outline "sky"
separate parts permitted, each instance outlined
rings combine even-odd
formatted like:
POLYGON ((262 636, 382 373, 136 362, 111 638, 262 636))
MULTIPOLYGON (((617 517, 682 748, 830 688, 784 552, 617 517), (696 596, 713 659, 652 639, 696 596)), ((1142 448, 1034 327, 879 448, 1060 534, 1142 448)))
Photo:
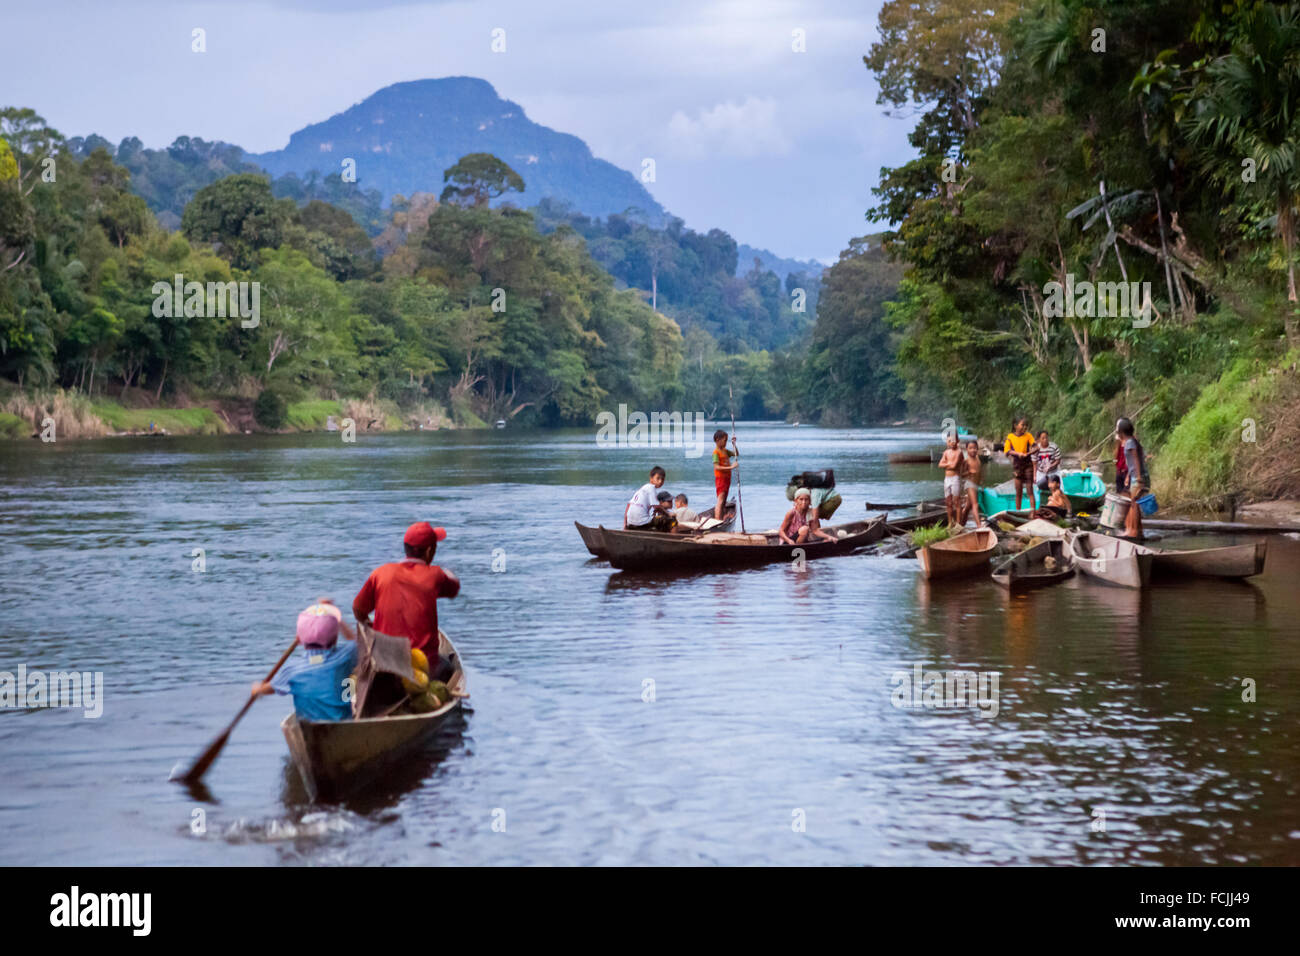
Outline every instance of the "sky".
POLYGON ((597 156, 638 174, 646 157, 655 159, 656 182, 645 184, 659 202, 694 229, 723 228, 739 241, 787 256, 833 262, 851 238, 883 228, 864 219, 881 169, 911 159, 908 118, 886 115, 862 58, 874 41, 880 0, 695 0, 511 0, 464 2, 401 0, 238 0, 194 4, 177 0, 43 0, 6 11, 0 59, 0 105, 30 106, 66 136, 99 134, 114 142, 135 134, 149 147, 163 148, 181 134, 234 143, 253 153, 282 148, 293 131, 338 113, 393 82, 458 75, 482 77, 539 123, 583 138, 597 156), (192 29, 205 30, 206 53, 192 52, 192 29), (494 30, 504 30, 504 52, 492 51, 494 30), (796 31, 802 31, 804 52, 795 52, 796 31))

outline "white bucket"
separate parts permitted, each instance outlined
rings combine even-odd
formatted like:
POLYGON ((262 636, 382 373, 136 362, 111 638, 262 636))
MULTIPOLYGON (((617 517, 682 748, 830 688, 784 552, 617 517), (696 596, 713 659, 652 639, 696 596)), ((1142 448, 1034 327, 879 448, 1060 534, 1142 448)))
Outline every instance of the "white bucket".
POLYGON ((1105 497, 1104 504, 1099 517, 1099 525, 1106 527, 1116 529, 1124 527, 1127 513, 1132 503, 1128 496, 1112 492, 1108 492, 1105 497))

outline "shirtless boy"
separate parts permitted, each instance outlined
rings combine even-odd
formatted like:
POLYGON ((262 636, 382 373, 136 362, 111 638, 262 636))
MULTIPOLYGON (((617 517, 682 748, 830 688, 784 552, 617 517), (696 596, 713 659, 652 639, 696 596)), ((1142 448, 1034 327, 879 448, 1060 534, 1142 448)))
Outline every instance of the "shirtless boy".
POLYGON ((961 485, 961 474, 963 470, 963 457, 959 447, 957 436, 955 432, 948 435, 946 448, 938 463, 939 467, 944 469, 944 494, 949 526, 960 525, 961 501, 962 492, 961 485))

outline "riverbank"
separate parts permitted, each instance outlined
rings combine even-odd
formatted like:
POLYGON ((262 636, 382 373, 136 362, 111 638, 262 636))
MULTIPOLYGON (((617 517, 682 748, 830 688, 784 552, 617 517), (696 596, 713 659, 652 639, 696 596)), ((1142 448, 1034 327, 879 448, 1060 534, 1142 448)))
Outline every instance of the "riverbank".
POLYGON ((165 406, 151 404, 137 392, 124 392, 120 400, 93 398, 62 390, 31 393, 14 388, 0 396, 0 440, 26 440, 40 436, 46 422, 52 421, 56 441, 123 436, 253 434, 293 433, 341 430, 350 418, 359 432, 436 430, 474 427, 454 421, 441 407, 431 404, 405 409, 385 400, 312 398, 285 404, 279 427, 268 427, 257 418, 254 399, 237 396, 215 396, 183 400, 181 404, 165 406))

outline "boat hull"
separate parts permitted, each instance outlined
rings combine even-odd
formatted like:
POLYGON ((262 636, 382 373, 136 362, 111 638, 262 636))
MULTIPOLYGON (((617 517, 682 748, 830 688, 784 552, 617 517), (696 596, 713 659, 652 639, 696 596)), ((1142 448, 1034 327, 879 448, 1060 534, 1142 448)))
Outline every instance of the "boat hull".
POLYGON ((1104 584, 1133 589, 1147 588, 1151 580, 1154 552, 1150 549, 1116 538, 1093 532, 1076 532, 1069 536, 1073 562, 1079 572, 1104 584))
POLYGON ((930 580, 971 575, 986 569, 989 560, 997 546, 997 535, 989 529, 979 529, 921 548, 917 555, 925 577, 930 580))
POLYGON ((1006 511, 1012 512, 1019 511, 1033 511, 1039 507, 1039 498, 1036 489, 1024 489, 1021 498, 1021 507, 1017 510, 1016 503, 1016 497, 1014 493, 1008 494, 999 493, 994 488, 980 487, 977 493, 977 498, 981 515, 987 516, 1006 511))
POLYGON ((1249 544, 1217 548, 1182 551, 1156 551, 1152 563, 1153 574, 1161 577, 1194 575, 1227 578, 1244 578, 1263 573, 1267 550, 1267 541, 1258 541, 1249 544))
POLYGON ((824 528, 828 533, 847 532, 845 537, 832 542, 822 541, 793 545, 783 544, 775 533, 752 534, 714 533, 692 537, 637 531, 602 530, 609 561, 617 569, 631 571, 654 570, 687 570, 700 571, 727 570, 771 563, 811 560, 849 554, 875 543, 888 535, 888 527, 883 518, 824 528))
POLYGON ((1092 513, 1102 506, 1107 489, 1100 476, 1090 471, 1068 471, 1061 473, 1061 489, 1071 504, 1071 508, 1076 512, 1081 511, 1092 513))
POLYGON ((1042 542, 1008 558, 993 569, 992 578, 996 584, 1015 593, 1053 584, 1072 576, 1074 572, 1072 557, 1063 538, 1054 538, 1042 542), (1044 559, 1050 556, 1057 561, 1057 569, 1053 571, 1046 570, 1044 559))
MULTIPOLYGON (((574 523, 587 550, 595 557, 603 559, 607 556, 602 533, 605 529, 601 526, 593 527, 584 525, 575 521, 574 523)), ((710 528, 708 532, 696 531, 684 532, 689 536, 697 536, 707 533, 719 533, 733 530, 737 515, 735 502, 731 501, 727 505, 722 522, 710 528)), ((664 532, 649 532, 657 535, 664 532)), ((709 512, 702 513, 707 516, 709 512)))
MULTIPOLYGON (((362 789, 376 778, 380 772, 430 739, 461 706, 461 696, 454 696, 446 705, 427 714, 410 714, 339 721, 313 721, 300 719, 295 712, 286 717, 281 725, 293 761, 301 777, 309 799, 313 802, 337 802, 362 789)), ((463 694, 465 679, 459 657, 447 636, 440 632, 439 653, 452 659, 455 670, 447 685, 454 692, 463 694)))

